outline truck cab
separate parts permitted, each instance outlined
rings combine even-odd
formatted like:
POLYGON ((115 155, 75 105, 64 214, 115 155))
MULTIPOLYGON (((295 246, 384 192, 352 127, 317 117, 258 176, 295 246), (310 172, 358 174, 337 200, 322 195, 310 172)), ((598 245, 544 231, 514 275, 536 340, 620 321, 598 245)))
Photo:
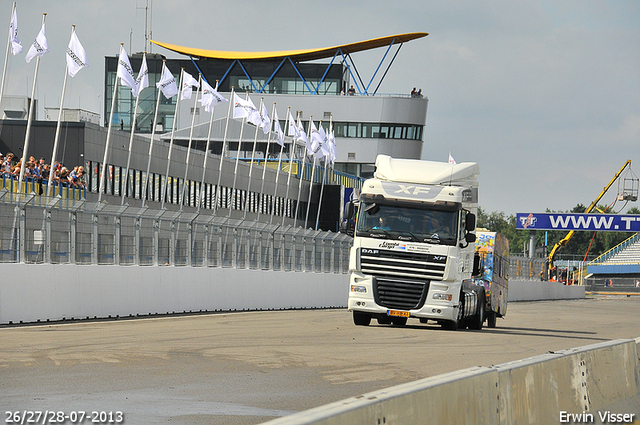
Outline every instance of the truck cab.
POLYGON ((468 327, 479 329, 485 320, 485 302, 484 287, 473 284, 472 275, 480 273, 474 252, 475 230, 478 195, 477 177, 479 170, 476 163, 451 164, 428 161, 396 159, 380 154, 376 160, 376 171, 373 178, 365 181, 357 205, 357 213, 349 264, 350 278, 348 307, 356 325, 368 325, 374 317, 380 324, 405 325, 408 318, 416 318, 425 323, 432 320, 449 329, 468 327))

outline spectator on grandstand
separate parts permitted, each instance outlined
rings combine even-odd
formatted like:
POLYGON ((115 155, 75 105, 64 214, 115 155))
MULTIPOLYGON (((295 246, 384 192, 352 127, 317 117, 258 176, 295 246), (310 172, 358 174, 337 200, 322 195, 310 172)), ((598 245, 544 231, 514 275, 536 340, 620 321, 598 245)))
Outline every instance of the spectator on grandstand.
POLYGON ((11 175, 15 177, 16 179, 20 176, 22 164, 23 160, 21 159, 12 167, 11 171, 11 175))
POLYGON ((14 156, 13 153, 8 153, 2 165, 2 171, 6 176, 10 176, 12 172, 12 161, 14 156))
POLYGON ((60 172, 59 181, 65 185, 68 185, 70 180, 69 179, 69 172, 68 168, 64 167, 62 167, 60 172))
POLYGON ((83 166, 79 166, 78 169, 77 187, 82 189, 86 187, 86 180, 84 168, 83 166))
POLYGON ((42 167, 41 175, 43 180, 47 180, 48 182, 50 170, 50 166, 48 164, 44 164, 42 167))

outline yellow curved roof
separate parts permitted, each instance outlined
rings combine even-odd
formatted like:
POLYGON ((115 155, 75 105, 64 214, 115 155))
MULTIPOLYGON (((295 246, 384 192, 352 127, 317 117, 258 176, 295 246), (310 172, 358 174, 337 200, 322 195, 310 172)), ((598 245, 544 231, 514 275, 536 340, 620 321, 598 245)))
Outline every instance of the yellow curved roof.
POLYGON ((185 47, 151 40, 151 42, 159 46, 178 53, 195 57, 228 60, 280 60, 289 56, 292 60, 300 62, 333 57, 335 53, 338 49, 342 50, 345 54, 363 51, 390 45, 393 40, 394 43, 402 43, 427 36, 429 33, 419 32, 395 35, 326 48, 294 50, 284 51, 260 52, 241 52, 210 50, 185 47))

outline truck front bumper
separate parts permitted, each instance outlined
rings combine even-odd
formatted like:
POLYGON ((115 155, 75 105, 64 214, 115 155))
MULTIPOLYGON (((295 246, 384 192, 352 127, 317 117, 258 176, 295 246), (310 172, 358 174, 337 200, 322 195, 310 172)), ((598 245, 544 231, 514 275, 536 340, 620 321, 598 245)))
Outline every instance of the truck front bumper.
POLYGON ((458 316, 458 307, 453 296, 452 301, 438 300, 434 300, 434 294, 439 293, 443 293, 442 289, 449 289, 446 285, 439 284, 434 282, 429 289, 426 301, 420 309, 400 310, 390 308, 377 304, 374 297, 373 280, 371 276, 352 274, 350 280, 348 304, 348 310, 368 313, 375 317, 399 315, 396 313, 409 311, 410 317, 426 319, 437 321, 454 321, 458 316))

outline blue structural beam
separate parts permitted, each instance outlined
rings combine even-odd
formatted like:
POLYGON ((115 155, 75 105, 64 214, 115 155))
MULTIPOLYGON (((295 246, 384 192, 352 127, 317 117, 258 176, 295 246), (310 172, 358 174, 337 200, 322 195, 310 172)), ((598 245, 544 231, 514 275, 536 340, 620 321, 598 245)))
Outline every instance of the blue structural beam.
MULTIPOLYGON (((360 95, 366 95, 370 94, 370 88, 374 80, 381 68, 390 51, 396 43, 396 38, 392 38, 390 43, 367 84, 365 84, 359 73, 352 56, 347 52, 346 55, 342 48, 338 47, 320 80, 315 88, 310 87, 308 82, 306 81, 295 62, 291 58, 291 56, 284 57, 267 80, 261 87, 257 87, 256 84, 247 71, 242 62, 238 59, 233 60, 223 76, 219 81, 220 85, 225 80, 235 65, 239 65, 256 93, 263 93, 265 89, 274 78, 287 60, 290 62, 298 76, 310 94, 317 95, 320 86, 325 80, 328 73, 336 58, 340 55, 351 77, 352 83, 356 88, 360 95)), ((384 72, 373 93, 375 95, 396 58, 403 43, 400 43, 393 57, 384 72)), ((189 56, 192 62, 202 75, 202 72, 191 54, 189 56)), ((209 83, 203 73, 203 78, 209 83)))
POLYGON ((591 265, 587 266, 587 273, 590 274, 604 275, 619 274, 640 274, 640 264, 628 264, 626 265, 591 265))

